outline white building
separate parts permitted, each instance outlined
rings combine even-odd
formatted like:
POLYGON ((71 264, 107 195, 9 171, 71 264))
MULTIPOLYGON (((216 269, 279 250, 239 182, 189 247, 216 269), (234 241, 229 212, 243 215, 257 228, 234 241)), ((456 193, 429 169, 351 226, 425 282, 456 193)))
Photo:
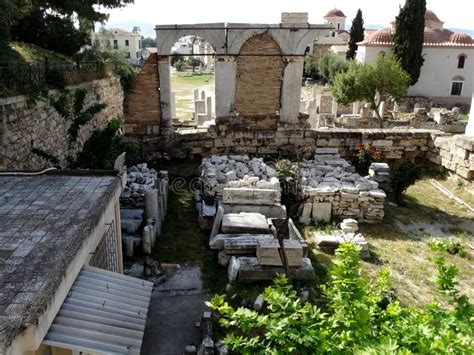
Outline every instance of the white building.
POLYGON ((326 48, 335 53, 345 57, 346 53, 348 49, 348 44, 350 37, 350 33, 345 30, 347 16, 340 10, 335 8, 331 10, 323 17, 325 23, 334 26, 334 30, 331 31, 329 35, 317 39, 315 46, 321 46, 326 48))
MULTIPOLYGON (((474 51, 474 41, 468 34, 458 33, 443 28, 443 23, 432 11, 427 10, 425 16, 425 25, 423 51, 424 62, 418 82, 408 90, 408 95, 430 97, 434 103, 447 106, 462 105, 470 105, 473 91, 474 51)), ((356 59, 361 62, 371 62, 380 52, 389 53, 393 45, 393 35, 395 31, 395 23, 392 21, 392 27, 378 30, 368 35, 359 45, 356 59)))
POLYGON ((200 38, 198 38, 195 42, 194 40, 193 49, 193 54, 199 58, 202 62, 204 66, 205 67, 209 69, 213 69, 215 65, 215 60, 214 56, 215 52, 211 45, 207 42, 204 40, 200 38))
POLYGON ((141 57, 141 50, 142 46, 141 41, 142 37, 140 33, 136 32, 129 32, 118 28, 108 30, 102 29, 98 32, 94 32, 92 35, 92 44, 99 44, 124 52, 125 57, 130 60, 131 63, 136 65, 139 64, 141 57))

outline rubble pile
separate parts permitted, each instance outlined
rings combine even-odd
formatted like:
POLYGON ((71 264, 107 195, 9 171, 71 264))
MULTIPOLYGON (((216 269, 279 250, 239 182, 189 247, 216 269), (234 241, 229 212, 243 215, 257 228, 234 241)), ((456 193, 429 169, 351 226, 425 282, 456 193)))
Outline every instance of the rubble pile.
POLYGON ((340 216, 348 218, 354 218, 360 221, 371 221, 383 219, 384 213, 384 202, 386 195, 384 191, 380 189, 378 182, 369 177, 363 177, 355 172, 355 168, 345 160, 340 158, 337 148, 317 148, 314 159, 303 161, 300 165, 300 171, 303 194, 309 198, 303 207, 300 223, 309 224, 312 218, 314 222, 329 222, 332 216, 340 216))
POLYGON ((344 219, 340 226, 341 230, 334 231, 332 235, 323 234, 319 232, 313 232, 313 237, 320 249, 334 252, 338 248, 340 244, 347 243, 352 243, 360 247, 360 257, 365 260, 370 258, 369 244, 361 233, 357 233, 358 229, 358 222, 353 219, 344 219))
POLYGON ((442 125, 447 124, 449 125, 454 123, 458 121, 460 113, 460 109, 458 107, 454 107, 451 111, 445 108, 440 109, 433 112, 433 119, 438 125, 442 125))
POLYGON ((132 257, 139 251, 149 255, 155 242, 157 237, 161 234, 161 226, 166 214, 167 206, 168 184, 168 172, 148 168, 147 163, 131 166, 127 171, 127 181, 120 199, 120 205, 122 240, 124 248, 124 254, 128 257, 132 257))
POLYGON ((201 179, 205 195, 222 197, 224 187, 235 188, 272 189, 279 189, 279 182, 276 176, 276 170, 264 162, 262 158, 255 158, 251 159, 246 155, 226 155, 220 156, 215 155, 203 159, 201 179))
POLYGON ((388 182, 390 175, 390 168, 388 164, 386 163, 372 163, 369 168, 369 176, 374 180, 379 183, 383 183, 388 182))

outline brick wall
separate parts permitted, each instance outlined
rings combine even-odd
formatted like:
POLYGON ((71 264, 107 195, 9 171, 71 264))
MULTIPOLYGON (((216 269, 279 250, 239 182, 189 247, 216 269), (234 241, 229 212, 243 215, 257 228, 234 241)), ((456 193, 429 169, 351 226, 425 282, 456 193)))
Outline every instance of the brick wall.
POLYGON ((150 55, 143 68, 136 79, 130 91, 127 95, 124 104, 124 113, 127 133, 135 135, 142 135, 147 134, 147 127, 152 126, 159 126, 161 121, 161 114, 159 86, 158 63, 157 54, 155 53, 150 55))
POLYGON ((235 109, 241 116, 274 116, 281 106, 281 91, 284 67, 284 62, 280 56, 281 52, 278 44, 266 33, 252 37, 243 44, 237 58, 235 109))

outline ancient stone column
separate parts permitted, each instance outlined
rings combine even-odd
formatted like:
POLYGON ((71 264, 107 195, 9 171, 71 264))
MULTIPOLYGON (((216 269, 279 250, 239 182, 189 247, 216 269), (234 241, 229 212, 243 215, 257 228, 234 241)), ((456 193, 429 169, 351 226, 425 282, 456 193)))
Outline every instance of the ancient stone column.
POLYGON ((287 58, 288 63, 285 68, 284 73, 282 88, 281 101, 280 120, 287 122, 297 122, 300 109, 301 83, 303 72, 303 68, 304 56, 299 57, 291 57, 287 58))
POLYGON ((171 102, 170 77, 169 56, 159 56, 158 63, 158 69, 160 81, 160 90, 161 112, 161 122, 162 127, 167 128, 172 127, 171 102))
POLYGON ((216 118, 223 117, 227 117, 231 115, 235 101, 236 73, 236 63, 233 57, 224 55, 216 55, 215 72, 215 90, 216 112, 216 118))

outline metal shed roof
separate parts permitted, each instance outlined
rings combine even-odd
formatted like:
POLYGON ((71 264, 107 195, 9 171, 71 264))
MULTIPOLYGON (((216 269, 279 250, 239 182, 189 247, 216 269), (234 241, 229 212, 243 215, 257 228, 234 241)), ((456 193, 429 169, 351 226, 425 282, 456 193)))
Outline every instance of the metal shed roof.
POLYGON ((152 289, 153 283, 135 278, 88 266, 84 266, 75 281, 68 295, 50 328, 44 340, 44 344, 85 352, 92 352, 102 354, 139 354, 141 346, 152 289))

